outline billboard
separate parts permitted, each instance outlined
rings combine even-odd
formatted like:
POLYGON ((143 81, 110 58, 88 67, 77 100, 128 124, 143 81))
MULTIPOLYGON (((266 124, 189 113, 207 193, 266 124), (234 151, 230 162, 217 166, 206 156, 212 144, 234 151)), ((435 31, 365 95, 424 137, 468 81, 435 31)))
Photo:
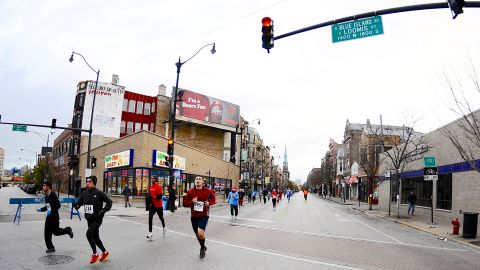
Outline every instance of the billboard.
MULTIPOLYGON (((184 89, 179 89, 177 96, 178 103, 177 101, 176 119, 191 122, 193 122, 204 125, 212 126, 220 129, 224 129, 232 131, 239 125, 240 117, 240 108, 239 106, 222 100, 184 89)), ((173 92, 174 94, 175 89, 174 87, 173 92)))
MULTIPOLYGON (((165 163, 165 157, 169 157, 167 153, 156 150, 153 150, 153 157, 152 164, 155 166, 163 167, 168 168, 168 167, 165 163)), ((173 158, 173 169, 175 169, 183 171, 186 169, 186 159, 182 157, 174 155, 173 158)))
POLYGON ((107 169, 126 166, 131 166, 133 165, 134 149, 130 149, 125 151, 106 156, 105 157, 105 169, 107 169))
MULTIPOLYGON (((124 86, 115 85, 108 83, 99 82, 98 85, 95 100, 94 114, 92 128, 92 135, 102 135, 106 137, 120 138, 120 132, 122 109, 125 90, 124 86)), ((89 129, 95 86, 95 81, 86 81, 78 83, 77 92, 85 92, 85 97, 82 124, 82 129, 89 129)))

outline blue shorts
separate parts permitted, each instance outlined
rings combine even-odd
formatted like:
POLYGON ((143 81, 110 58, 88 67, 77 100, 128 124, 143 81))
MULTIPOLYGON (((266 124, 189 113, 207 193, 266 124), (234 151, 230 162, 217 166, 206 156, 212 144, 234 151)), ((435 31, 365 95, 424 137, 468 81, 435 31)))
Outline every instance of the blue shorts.
POLYGON ((204 216, 200 217, 191 217, 191 221, 192 227, 195 233, 198 233, 198 230, 199 228, 205 231, 207 226, 209 217, 207 216, 204 216))

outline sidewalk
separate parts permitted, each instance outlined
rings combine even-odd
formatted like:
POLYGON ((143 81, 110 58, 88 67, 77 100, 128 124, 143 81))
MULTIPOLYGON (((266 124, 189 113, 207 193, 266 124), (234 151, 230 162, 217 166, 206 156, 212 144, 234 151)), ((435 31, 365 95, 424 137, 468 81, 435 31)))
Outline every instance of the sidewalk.
POLYGON ((348 207, 354 210, 360 211, 368 215, 372 215, 381 218, 387 219, 392 221, 436 236, 439 238, 446 241, 451 240, 480 250, 480 244, 479 237, 472 239, 461 238, 461 227, 460 230, 460 235, 451 235, 452 229, 451 223, 443 220, 434 220, 434 226, 431 226, 430 221, 430 216, 420 215, 416 215, 412 216, 401 214, 399 219, 396 214, 396 208, 392 208, 391 215, 388 215, 388 211, 382 209, 378 209, 378 205, 373 205, 373 210, 368 210, 368 204, 360 201, 360 207, 357 201, 347 199, 345 203, 338 197, 325 198, 317 195, 318 198, 334 202, 348 207))

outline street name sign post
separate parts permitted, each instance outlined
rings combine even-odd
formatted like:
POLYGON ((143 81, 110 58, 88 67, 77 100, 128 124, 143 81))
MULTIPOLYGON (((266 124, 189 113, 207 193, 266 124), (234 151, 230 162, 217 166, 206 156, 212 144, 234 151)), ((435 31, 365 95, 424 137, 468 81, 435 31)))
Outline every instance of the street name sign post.
POLYGON ((27 131, 27 126, 25 125, 14 124, 12 127, 12 131, 28 132, 27 131))
POLYGON ((426 156, 425 158, 424 156, 424 167, 428 168, 431 167, 436 167, 436 161, 435 157, 430 156, 426 156))
POLYGON ((376 17, 371 17, 332 25, 332 41, 333 43, 355 39, 384 34, 383 27, 381 16, 374 16, 376 17))
POLYGON ((424 180, 427 181, 434 181, 438 180, 438 172, 436 167, 432 167, 428 168, 424 168, 424 180))

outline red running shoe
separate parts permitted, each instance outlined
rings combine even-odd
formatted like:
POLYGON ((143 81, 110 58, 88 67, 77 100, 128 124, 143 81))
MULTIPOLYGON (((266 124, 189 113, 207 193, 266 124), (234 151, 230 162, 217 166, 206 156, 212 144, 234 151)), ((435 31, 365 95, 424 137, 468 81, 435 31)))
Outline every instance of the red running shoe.
POLYGON ((105 262, 109 256, 110 255, 108 251, 107 251, 103 253, 102 254, 102 255, 100 259, 101 262, 105 262))
POLYGON ((93 254, 90 261, 90 264, 94 264, 98 261, 99 257, 99 255, 97 254, 93 254))

